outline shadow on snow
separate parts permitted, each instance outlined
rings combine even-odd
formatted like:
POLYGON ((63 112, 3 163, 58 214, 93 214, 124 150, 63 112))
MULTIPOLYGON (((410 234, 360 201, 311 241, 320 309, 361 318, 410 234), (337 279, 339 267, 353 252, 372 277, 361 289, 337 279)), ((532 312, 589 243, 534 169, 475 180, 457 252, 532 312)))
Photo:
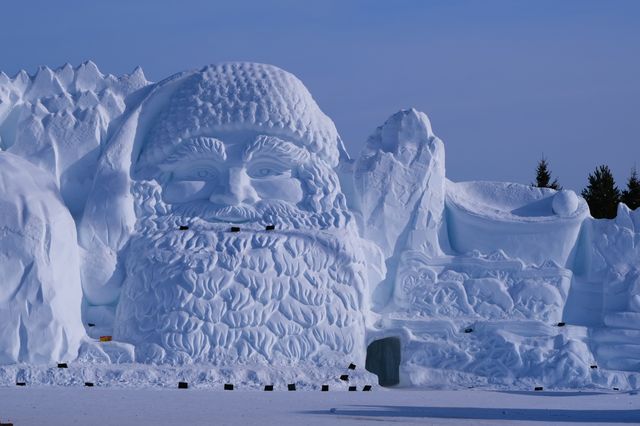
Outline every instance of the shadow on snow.
POLYGON ((520 420, 550 422, 577 422, 594 423, 599 422, 622 423, 640 423, 640 409, 630 410, 591 410, 557 409, 509 408, 444 407, 386 406, 356 405, 349 408, 341 408, 326 410, 303 411, 302 414, 328 415, 345 417, 372 418, 382 417, 397 418, 429 418, 452 419, 501 420, 516 421, 520 420))

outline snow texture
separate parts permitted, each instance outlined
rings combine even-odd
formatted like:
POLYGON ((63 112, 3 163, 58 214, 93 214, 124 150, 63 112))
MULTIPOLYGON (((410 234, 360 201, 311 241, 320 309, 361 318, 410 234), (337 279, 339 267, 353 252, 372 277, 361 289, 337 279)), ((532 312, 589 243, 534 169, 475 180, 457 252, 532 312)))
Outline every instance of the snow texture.
POLYGON ((357 243, 360 239, 331 164, 336 164, 341 146, 335 128, 295 77, 274 67, 255 64, 227 64, 177 76, 156 85, 134 113, 123 121, 123 127, 104 152, 81 224, 81 244, 86 251, 83 282, 89 312, 117 302, 112 325, 115 339, 136 345, 136 359, 141 362, 180 364, 195 362, 233 363, 261 361, 275 366, 313 358, 318 365, 344 364, 345 357, 364 363, 364 318, 367 275, 364 257, 357 243), (94 263, 96 253, 102 254, 110 262, 94 263), (237 224, 243 231, 230 234, 230 224, 237 224))
POLYGON ((159 393, 156 389, 68 388, 29 387, 0 389, 0 409, 2 422, 28 426, 47 424, 89 424, 99 426, 114 426, 131 423, 133 418, 137 426, 154 426, 158 424, 178 424, 201 425, 214 423, 229 426, 247 426, 301 424, 312 426, 335 424, 350 426, 390 424, 396 425, 475 426, 604 425, 639 424, 638 394, 617 392, 486 391, 475 389, 451 390, 392 390, 376 389, 372 392, 334 392, 303 392, 287 392, 285 387, 276 387, 274 392, 243 392, 243 386, 231 391, 201 389, 198 383, 187 390, 176 389, 175 385, 159 393))
POLYGON ((2 279, 0 288, 0 364, 21 362, 44 363, 75 359, 81 339, 85 336, 80 317, 81 293, 75 224, 68 210, 63 203, 52 177, 25 160, 3 151, 0 155, 0 268, 2 279))
POLYGON ((93 175, 100 152, 107 139, 110 123, 126 110, 127 96, 148 84, 141 69, 137 67, 132 74, 119 77, 102 74, 94 63, 89 61, 75 68, 67 64, 55 70, 42 66, 32 77, 23 70, 11 78, 0 72, 0 149, 25 158, 53 175, 63 198, 72 215, 77 218, 81 213, 92 182, 93 175))
POLYGON ((401 343, 400 385, 441 387, 464 386, 638 388, 640 374, 640 213, 620 206, 616 220, 591 219, 586 202, 575 193, 500 182, 453 182, 445 178, 445 145, 434 133, 427 115, 413 109, 399 111, 373 132, 360 156, 350 159, 334 125, 296 77, 274 66, 249 63, 228 63, 180 73, 154 84, 147 81, 140 69, 122 77, 105 76, 90 61, 76 68, 40 69, 33 77, 22 71, 12 78, 0 73, 0 135, 3 220, 0 271, 7 277, 0 294, 0 316, 11 325, 0 334, 1 375, 10 382, 23 374, 43 383, 66 384, 48 375, 41 363, 71 359, 112 385, 126 379, 140 386, 192 373, 214 382, 231 377, 245 382, 282 381, 295 375, 309 381, 333 376, 351 362, 364 366, 367 344, 384 337, 398 337, 401 343), (104 336, 113 336, 112 342, 98 342, 104 336))

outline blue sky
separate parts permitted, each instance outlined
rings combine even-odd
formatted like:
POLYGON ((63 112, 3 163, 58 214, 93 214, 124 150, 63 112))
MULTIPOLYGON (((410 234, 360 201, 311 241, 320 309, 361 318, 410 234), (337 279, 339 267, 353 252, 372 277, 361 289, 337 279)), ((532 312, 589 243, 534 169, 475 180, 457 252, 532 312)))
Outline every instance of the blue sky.
POLYGON ((294 73, 305 83, 322 108, 335 122, 352 156, 357 155, 368 135, 390 115, 401 108, 414 107, 430 115, 435 133, 445 141, 448 177, 454 180, 496 180, 529 183, 533 179, 536 163, 543 152, 549 160, 553 171, 565 187, 580 190, 586 185, 586 175, 603 162, 612 168, 619 184, 623 187, 631 168, 640 161, 640 1, 498 0, 388 1, 172 1, 44 1, 12 2, 0 0, 1 32, 0 69, 11 75, 23 68, 33 74, 38 65, 58 66, 66 62, 76 65, 90 58, 105 72, 122 74, 141 64, 148 78, 157 81, 173 73, 221 61, 242 60, 272 63, 294 73))

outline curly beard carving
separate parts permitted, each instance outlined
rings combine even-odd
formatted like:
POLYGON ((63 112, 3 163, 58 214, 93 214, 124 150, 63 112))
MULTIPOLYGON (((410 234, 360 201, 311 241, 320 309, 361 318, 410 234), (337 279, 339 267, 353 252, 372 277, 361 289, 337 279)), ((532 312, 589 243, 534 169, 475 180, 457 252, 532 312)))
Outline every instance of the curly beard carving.
POLYGON ((210 362, 219 366, 241 362, 286 365, 299 361, 311 361, 324 365, 345 363, 345 356, 355 360, 364 358, 364 327, 363 310, 365 286, 365 263, 350 234, 352 228, 344 225, 344 213, 338 210, 321 213, 304 212, 281 203, 271 203, 256 207, 258 222, 277 224, 276 231, 266 231, 262 228, 245 228, 239 233, 228 233, 226 227, 167 210, 153 190, 140 186, 138 195, 146 194, 138 208, 168 213, 141 219, 123 255, 125 277, 116 314, 114 338, 136 345, 136 359, 141 362, 180 364, 195 362, 210 362), (177 224, 189 222, 189 231, 179 231, 177 224))

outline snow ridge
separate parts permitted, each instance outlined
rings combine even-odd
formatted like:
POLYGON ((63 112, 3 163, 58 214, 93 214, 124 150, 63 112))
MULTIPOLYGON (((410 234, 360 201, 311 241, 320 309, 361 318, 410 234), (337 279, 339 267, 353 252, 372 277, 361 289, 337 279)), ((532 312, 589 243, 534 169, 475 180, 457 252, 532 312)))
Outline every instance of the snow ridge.
POLYGON ((149 84, 141 68, 137 67, 132 73, 118 77, 108 74, 104 75, 93 62, 88 61, 74 68, 69 63, 53 70, 47 67, 41 67, 31 76, 24 69, 11 78, 0 72, 0 150, 10 152, 28 160, 53 175, 65 202, 74 216, 78 217, 82 211, 92 180, 91 171, 95 169, 101 147, 106 143, 110 123, 125 111, 127 96, 149 84))

